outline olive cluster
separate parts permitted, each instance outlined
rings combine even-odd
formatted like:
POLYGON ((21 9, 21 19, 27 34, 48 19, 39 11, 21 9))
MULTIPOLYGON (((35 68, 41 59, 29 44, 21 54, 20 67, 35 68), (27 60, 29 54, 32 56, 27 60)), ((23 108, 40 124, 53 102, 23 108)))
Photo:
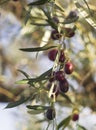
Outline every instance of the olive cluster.
MULTIPOLYGON (((73 68, 74 68, 72 63, 71 61, 67 61, 66 58, 65 53, 64 55, 64 50, 61 49, 60 51, 59 62, 59 64, 60 62, 62 67, 59 67, 60 69, 54 72, 52 72, 51 76, 50 76, 48 85, 47 86, 47 87, 49 91, 51 87, 53 82, 54 82, 53 94, 54 92, 56 97, 57 97, 60 92, 66 93, 69 89, 69 84, 66 78, 66 74, 68 75, 72 73, 73 72, 73 68)), ((52 61, 55 61, 56 57, 58 53, 58 49, 53 49, 51 50, 50 50, 48 54, 48 58, 52 61)), ((50 96, 53 97, 53 95, 50 96)))
MULTIPOLYGON (((51 39, 54 40, 58 40, 63 36, 69 38, 73 37, 75 34, 75 29, 74 28, 66 27, 62 27, 62 28, 59 32, 58 29, 53 29, 51 33, 51 39)), ((75 11, 71 11, 67 17, 66 19, 74 18, 75 17, 76 19, 77 15, 75 11)), ((54 23, 58 25, 59 23, 59 19, 56 17, 54 17, 52 18, 54 23)))
MULTIPOLYGON (((48 56, 49 60, 53 61, 54 62, 58 62, 57 69, 55 71, 53 70, 49 78, 48 84, 47 85, 47 89, 49 92, 49 94, 52 87, 51 95, 49 97, 53 98, 58 96, 61 93, 67 93, 69 89, 69 85, 68 81, 66 77, 66 75, 68 75, 72 74, 72 73, 74 69, 73 63, 68 59, 64 50, 66 48, 62 47, 57 49, 52 49, 48 52, 48 56)), ((74 28, 66 27, 62 27, 64 28, 60 30, 62 31, 58 31, 58 29, 53 29, 51 32, 51 39, 54 40, 59 40, 63 38, 61 37, 67 38, 65 37, 69 38, 73 37, 75 34, 75 30, 74 28)), ((55 110, 55 108, 51 108, 46 111, 46 115, 47 119, 52 120, 54 119, 56 115, 55 110)), ((72 119, 73 121, 77 121, 79 118, 79 114, 77 113, 73 113, 72 115, 72 119)), ((71 11, 68 16, 68 18, 72 17, 76 17, 77 16, 75 12, 73 11, 71 11)), ((59 21, 57 17, 53 17, 53 19, 54 23, 59 24, 59 21)))

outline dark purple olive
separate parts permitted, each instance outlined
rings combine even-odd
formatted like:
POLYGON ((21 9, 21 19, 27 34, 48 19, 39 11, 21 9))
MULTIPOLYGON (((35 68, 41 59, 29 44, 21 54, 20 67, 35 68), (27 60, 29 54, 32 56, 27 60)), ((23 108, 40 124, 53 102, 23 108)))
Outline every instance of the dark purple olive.
POLYGON ((59 81, 63 81, 65 78, 65 76, 64 71, 58 71, 54 73, 55 79, 59 81))
POLYGON ((65 69, 64 69, 66 74, 71 74, 73 71, 73 64, 71 62, 67 62, 65 65, 65 69))
POLYGON ((69 89, 69 85, 67 80, 65 78, 64 80, 59 82, 60 91, 66 93, 69 89))
POLYGON ((56 115, 55 110, 54 108, 50 108, 46 111, 46 115, 45 113, 47 119, 49 120, 53 120, 54 119, 56 115))
POLYGON ((61 38, 61 34, 56 30, 53 30, 51 33, 51 38, 54 40, 59 40, 61 38))
POLYGON ((54 61, 58 52, 58 50, 57 49, 53 49, 51 50, 50 50, 48 54, 48 58, 52 61, 54 61))
POLYGON ((74 113, 72 116, 72 120, 75 121, 79 120, 79 114, 78 113, 74 113))

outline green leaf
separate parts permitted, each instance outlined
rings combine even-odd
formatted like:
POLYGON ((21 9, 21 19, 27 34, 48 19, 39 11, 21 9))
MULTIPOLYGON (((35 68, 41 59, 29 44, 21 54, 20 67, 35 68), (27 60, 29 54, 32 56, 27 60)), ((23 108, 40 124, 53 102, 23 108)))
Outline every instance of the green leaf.
POLYGON ((49 78, 36 77, 38 78, 32 78, 20 80, 15 82, 17 84, 32 84, 33 82, 37 83, 35 82, 40 82, 40 81, 48 79, 49 78))
POLYGON ((39 114, 45 111, 41 110, 28 110, 30 111, 26 111, 30 114, 39 114))
POLYGON ((30 81, 28 79, 24 79, 22 80, 17 81, 14 83, 19 84, 26 84, 30 81))
POLYGON ((49 24, 37 23, 31 23, 33 22, 29 23, 36 26, 49 26, 49 24))
POLYGON ((39 121, 39 119, 35 122, 37 123, 41 123, 47 120, 43 119, 40 119, 39 121))
POLYGON ((58 124, 57 129, 58 130, 62 127, 65 128, 67 127, 70 122, 71 118, 71 116, 68 116, 68 117, 64 119, 58 124))
POLYGON ((85 3, 89 11, 90 15, 92 15, 91 9, 90 8, 86 0, 83 0, 85 3))
POLYGON ((46 46, 46 45, 42 47, 30 48, 22 48, 19 50, 23 51, 30 52, 35 52, 47 50, 53 48, 58 47, 56 46, 46 46))
POLYGON ((55 8, 60 10, 61 12, 65 12, 65 10, 63 6, 61 5, 59 1, 55 1, 55 8))
POLYGON ((78 127, 78 130, 88 130, 86 128, 78 124, 77 123, 78 127))
POLYGON ((18 71, 22 73, 26 78, 29 78, 30 77, 27 73, 22 70, 18 69, 18 71))
POLYGON ((42 74, 38 77, 37 78, 29 79, 28 84, 32 84, 33 82, 37 83, 35 82, 40 82, 44 80, 48 80, 49 79, 48 75, 50 75, 52 71, 52 68, 42 74), (47 76, 47 77, 46 78, 46 76, 47 76))
POLYGON ((28 109, 39 110, 45 110, 49 108, 51 107, 49 106, 36 105, 30 106, 32 105, 28 105, 27 107, 28 109))
POLYGON ((43 78, 50 75, 52 71, 52 68, 48 70, 39 76, 41 78, 43 78))
POLYGON ((32 82, 40 82, 40 81, 48 79, 48 78, 45 77, 49 75, 50 75, 52 71, 52 68, 42 74, 36 78, 30 78, 17 81, 15 82, 18 84, 32 84, 32 82))
POLYGON ((37 78, 29 79, 29 82, 27 83, 31 84, 33 82, 37 82, 48 79, 48 78, 45 77, 49 75, 50 75, 52 71, 52 68, 42 74, 38 77, 37 78))
POLYGON ((50 1, 51 0, 38 0, 40 1, 33 2, 28 4, 28 6, 38 5, 42 5, 50 1))
POLYGON ((28 12, 24 7, 23 9, 24 17, 24 21, 25 25, 26 25, 31 16, 30 11, 31 13, 31 8, 29 8, 28 12))
POLYGON ((42 80, 47 80, 49 78, 36 77, 38 78, 33 78, 29 79, 28 84, 32 84, 33 82, 37 83, 36 82, 44 81, 42 80))
POLYGON ((8 105, 4 108, 11 108, 15 107, 24 103, 30 99, 30 97, 26 97, 26 98, 22 96, 20 99, 20 100, 13 102, 8 103, 8 105))
POLYGON ((61 94, 60 92, 61 96, 63 96, 68 102, 72 103, 71 99, 65 94, 61 92, 61 94))
POLYGON ((47 18, 47 20, 46 20, 50 25, 51 27, 57 30, 58 30, 57 24, 55 23, 50 15, 50 13, 41 8, 43 12, 47 18))

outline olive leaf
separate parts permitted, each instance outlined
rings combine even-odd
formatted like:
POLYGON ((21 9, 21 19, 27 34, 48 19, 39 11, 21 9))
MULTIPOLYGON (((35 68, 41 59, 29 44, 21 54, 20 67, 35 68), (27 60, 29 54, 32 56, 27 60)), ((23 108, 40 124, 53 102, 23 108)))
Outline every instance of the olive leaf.
POLYGON ((46 45, 42 47, 30 48, 22 48, 19 50, 23 51, 30 52, 35 52, 47 50, 53 48, 58 47, 56 46, 48 46, 46 45))
POLYGON ((44 9, 41 8, 41 9, 47 18, 47 20, 46 20, 50 25, 51 27, 57 30, 58 30, 57 24, 54 22, 49 12, 44 10, 44 9))
POLYGON ((28 6, 38 5, 42 5, 50 1, 51 0, 37 0, 39 1, 33 2, 28 4, 28 6))
MULTIPOLYGON (((33 82, 37 82, 42 81, 48 79, 48 75, 50 75, 52 71, 52 68, 48 70, 39 76, 35 78, 30 78, 17 81, 14 83, 21 84, 32 84, 33 82), (47 76, 47 77, 46 78, 46 76, 47 76)), ((23 73, 24 75, 24 72, 23 73)))
POLYGON ((31 8, 28 9, 30 10, 26 10, 26 8, 23 8, 24 21, 25 25, 26 25, 31 16, 30 11, 31 13, 31 8))
POLYGON ((88 4, 86 0, 83 0, 85 3, 88 9, 90 14, 93 15, 90 13, 92 13, 88 4))
POLYGON ((70 122, 71 118, 71 116, 68 116, 68 117, 62 120, 57 126, 57 130, 59 130, 62 126, 63 128, 63 129, 67 127, 70 122))
POLYGON ((22 70, 18 69, 18 71, 22 73, 27 79, 30 77, 27 73, 22 70))
POLYGON ((29 106, 25 106, 29 109, 38 110, 45 110, 51 107, 49 106, 36 105, 30 106, 32 105, 27 105, 29 106))
POLYGON ((48 70, 39 76, 39 77, 43 78, 50 75, 52 71, 52 68, 48 70))
POLYGON ((18 84, 27 84, 29 80, 27 79, 22 79, 24 80, 19 80, 14 83, 18 84))
POLYGON ((77 123, 78 127, 78 130, 88 130, 86 128, 78 124, 77 123))
POLYGON ((39 114, 43 112, 43 110, 31 110, 27 111, 28 113, 33 115, 34 114, 39 114))
POLYGON ((35 88, 34 90, 30 88, 25 89, 21 94, 20 97, 21 98, 16 101, 8 103, 8 104, 5 108, 5 109, 8 108, 12 108, 20 105, 30 100, 32 101, 36 96, 38 94, 35 92, 35 88))
POLYGON ((22 70, 18 69, 18 71, 22 73, 27 79, 20 80, 15 82, 17 84, 27 84, 29 80, 28 80, 30 76, 25 72, 22 70))
POLYGON ((44 80, 49 79, 48 75, 50 75, 52 71, 52 68, 42 74, 36 78, 31 78, 31 79, 30 78, 28 83, 31 84, 32 82, 39 82, 44 80), (47 77, 46 77, 47 76, 47 77))
POLYGON ((37 23, 31 23, 33 22, 29 23, 36 26, 49 26, 49 24, 37 23))
POLYGON ((71 99, 65 94, 61 92, 60 91, 61 96, 63 96, 68 102, 72 103, 71 99))
POLYGON ((34 81, 35 83, 38 82, 48 79, 49 78, 38 77, 36 78, 23 79, 15 82, 17 84, 32 84, 34 81))
POLYGON ((35 122, 37 123, 41 123, 47 120, 43 119, 39 119, 35 122))
POLYGON ((29 83, 28 81, 29 84, 33 82, 37 82, 42 81, 48 79, 48 75, 50 75, 52 71, 52 68, 42 74, 36 78, 33 78, 29 79, 29 83), (47 76, 47 77, 46 78, 46 76, 47 76))
POLYGON ((15 107, 24 103, 30 99, 30 95, 29 97, 23 97, 23 96, 17 101, 8 103, 8 105, 4 108, 6 109, 7 108, 11 108, 15 107))
POLYGON ((65 10, 63 6, 62 7, 62 3, 61 5, 59 1, 55 1, 55 8, 59 9, 60 11, 65 12, 65 10))

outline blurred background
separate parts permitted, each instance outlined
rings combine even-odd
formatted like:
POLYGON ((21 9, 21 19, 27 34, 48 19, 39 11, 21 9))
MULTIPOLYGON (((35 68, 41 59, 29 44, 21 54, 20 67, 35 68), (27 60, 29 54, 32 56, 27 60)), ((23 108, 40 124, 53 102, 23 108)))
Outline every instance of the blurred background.
MULTIPOLYGON (((53 42, 50 38, 51 28, 47 26, 37 26, 32 23, 40 23, 39 15, 43 16, 42 12, 40 12, 39 7, 33 8, 32 11, 32 16, 39 18, 35 20, 34 18, 28 19, 28 14, 26 15, 23 7, 27 5, 25 4, 33 1, 32 0, 26 1, 19 0, 15 1, 10 0, 0 5, 0 118, 0 130, 30 130, 34 129, 39 130, 43 130, 47 122, 43 123, 36 123, 37 119, 42 119, 43 115, 32 115, 28 114, 26 108, 26 104, 20 106, 15 108, 8 109, 4 109, 8 103, 16 100, 23 91, 29 86, 25 85, 16 84, 15 82, 25 77, 21 73, 16 70, 20 69, 23 70, 31 76, 37 76, 51 68, 54 63, 49 60, 47 55, 49 51, 40 52, 37 58, 36 57, 37 53, 28 53, 20 51, 19 49, 25 47, 34 47, 41 46, 47 43, 50 45, 58 44, 58 41, 53 42), (26 16, 27 18, 27 24, 26 21, 26 16)), ((66 27, 71 27, 75 24, 77 28, 76 31, 75 36, 70 39, 66 39, 65 41, 68 52, 67 52, 73 63, 75 67, 74 73, 70 76, 68 76, 68 80, 70 84, 72 90, 68 94, 73 101, 77 103, 81 111, 80 116, 79 124, 83 126, 88 130, 93 129, 91 130, 96 130, 96 100, 95 102, 96 96, 96 27, 96 0, 89 0, 87 1, 91 11, 94 16, 93 22, 95 23, 95 26, 92 26, 92 23, 88 23, 76 7, 73 0, 57 0, 57 3, 59 3, 61 8, 63 8, 65 11, 62 13, 58 11, 58 17, 62 19, 60 15, 65 18, 69 13, 70 11, 74 11, 78 14, 79 18, 75 23, 63 25, 66 27)), ((58 122, 65 117, 70 113, 71 113, 72 109, 66 101, 65 105, 61 103, 56 104, 57 110, 57 114, 58 122)), ((87 9, 86 5, 83 0, 81 0, 79 4, 83 5, 86 12, 89 13, 87 9)), ((74 123, 72 129, 77 130, 74 123)), ((58 100, 62 101, 62 98, 58 99, 58 100)), ((42 23, 45 24, 43 20, 42 23)))

